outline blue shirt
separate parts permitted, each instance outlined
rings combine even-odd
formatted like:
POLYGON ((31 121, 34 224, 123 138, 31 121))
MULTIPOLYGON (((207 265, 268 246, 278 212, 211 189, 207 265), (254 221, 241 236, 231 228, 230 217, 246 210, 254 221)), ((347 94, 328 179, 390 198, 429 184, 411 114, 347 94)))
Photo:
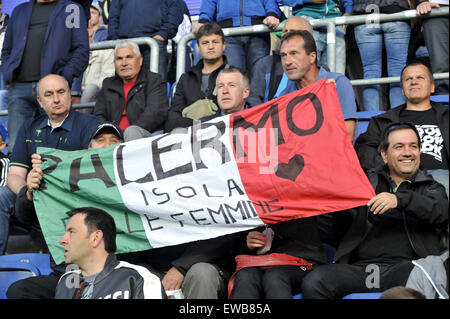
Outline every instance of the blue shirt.
POLYGON ((26 121, 21 127, 18 133, 15 146, 11 158, 10 166, 19 166, 27 169, 31 169, 31 155, 35 153, 38 146, 54 148, 69 151, 78 150, 87 148, 90 142, 91 136, 95 130, 102 122, 96 117, 90 114, 81 113, 71 109, 67 117, 59 127, 53 129, 49 124, 49 119, 47 115, 43 115, 37 118, 26 121))
MULTIPOLYGON (((321 67, 316 81, 318 81, 325 78, 330 79, 334 79, 336 83, 336 88, 341 108, 343 114, 344 120, 355 119, 357 118, 357 108, 356 104, 355 95, 351 84, 348 78, 344 75, 340 73, 330 72, 321 67)), ((289 80, 285 89, 281 92, 280 96, 288 94, 298 90, 297 86, 295 81, 289 80)))

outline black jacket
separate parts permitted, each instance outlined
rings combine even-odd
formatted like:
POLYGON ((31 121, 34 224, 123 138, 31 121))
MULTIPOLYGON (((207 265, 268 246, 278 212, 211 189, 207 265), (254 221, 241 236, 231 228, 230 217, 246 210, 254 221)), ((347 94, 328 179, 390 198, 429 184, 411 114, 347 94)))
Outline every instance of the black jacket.
MULTIPOLYGON (((103 270, 96 276, 91 299, 165 299, 166 295, 160 280, 156 275, 154 275, 146 268, 117 260, 115 254, 110 254, 107 258, 103 270)), ((79 287, 74 284, 74 279, 80 276, 80 270, 73 270, 65 273, 60 279, 56 288, 55 299, 73 299, 79 287)))
POLYGON ((216 80, 219 71, 227 65, 227 61, 225 56, 223 56, 224 62, 219 68, 212 72, 209 78, 209 84, 206 93, 201 92, 202 77, 203 59, 201 60, 187 72, 182 75, 177 83, 175 93, 173 98, 164 130, 165 132, 169 132, 178 127, 188 127, 193 125, 193 120, 182 116, 183 109, 198 100, 207 98, 213 101, 217 106, 217 98, 213 93, 215 88, 216 80))
MULTIPOLYGON (((397 213, 402 215, 404 228, 410 243, 412 249, 418 258, 423 258, 429 255, 439 255, 443 249, 441 240, 443 235, 447 232, 448 222, 448 200, 444 187, 420 169, 410 183, 406 182, 402 182, 395 193, 398 200, 398 207, 384 214, 397 213)), ((349 214, 353 217, 352 222, 345 234, 337 250, 334 258, 335 262, 348 263, 351 261, 351 254, 361 243, 372 227, 368 217, 371 213, 366 205, 349 210, 349 214)), ((370 171, 368 175, 369 180, 377 193, 384 192, 392 192, 388 173, 388 169, 386 165, 382 165, 375 169, 370 171)), ((344 217, 341 215, 334 215, 333 217, 344 217)))
MULTIPOLYGON (((128 94, 126 109, 127 117, 130 125, 135 125, 145 129, 150 132, 162 129, 167 117, 168 108, 167 85, 162 80, 161 75, 145 70, 141 70, 135 84, 128 94)), ((93 113, 103 121, 109 121, 118 124, 122 115, 125 103, 123 85, 122 79, 117 75, 107 78, 103 82, 102 88, 97 97, 93 113)))
MULTIPOLYGON (((377 116, 371 118, 367 131, 359 136, 355 143, 355 149, 362 167, 366 172, 371 169, 375 168, 384 163, 378 151, 378 147, 381 143, 383 131, 390 123, 400 122, 400 114, 406 107, 406 103, 377 116)), ((449 156, 449 108, 435 102, 431 102, 432 107, 436 112, 436 119, 444 140, 444 144, 447 151, 447 156, 449 156)))

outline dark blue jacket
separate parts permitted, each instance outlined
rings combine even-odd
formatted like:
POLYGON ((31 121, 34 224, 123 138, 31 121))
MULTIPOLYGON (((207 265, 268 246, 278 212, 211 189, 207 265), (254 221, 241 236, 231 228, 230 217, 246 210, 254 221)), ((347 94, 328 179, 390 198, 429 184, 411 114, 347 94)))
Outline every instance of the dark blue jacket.
MULTIPOLYGON (((79 76, 83 73, 89 62, 89 42, 87 30, 87 22, 84 10, 79 4, 69 0, 59 0, 53 12, 52 12, 45 37, 45 43, 42 49, 41 62, 41 78, 48 74, 57 74, 63 76, 70 84, 75 76, 79 76)), ((14 82, 14 72, 20 65, 23 52, 25 48, 29 24, 34 4, 36 0, 31 0, 16 7, 11 16, 5 36, 1 59, 3 76, 6 84, 14 82)))
POLYGON ((203 0, 201 4, 199 19, 200 23, 210 22, 214 21, 215 14, 217 14, 216 21, 223 27, 228 27, 245 26, 257 24, 261 24, 263 19, 268 16, 274 16, 279 18, 281 13, 277 3, 275 0, 214 0, 203 0))
POLYGON ((181 0, 114 0, 111 4, 108 23, 109 39, 113 40, 126 38, 145 37, 152 37, 156 35, 160 35, 167 40, 172 38, 176 35, 179 25, 183 19, 183 8, 181 0))

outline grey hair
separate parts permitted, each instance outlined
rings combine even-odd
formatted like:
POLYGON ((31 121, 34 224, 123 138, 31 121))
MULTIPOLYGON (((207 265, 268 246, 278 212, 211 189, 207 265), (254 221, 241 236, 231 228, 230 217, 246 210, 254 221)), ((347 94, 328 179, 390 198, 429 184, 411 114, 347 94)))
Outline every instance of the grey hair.
POLYGON ((40 88, 41 84, 41 80, 42 81, 49 76, 55 76, 61 79, 65 82, 66 85, 70 92, 70 87, 68 82, 63 76, 56 74, 49 74, 41 78, 38 82, 36 86, 37 96, 39 96, 40 88))
POLYGON ((141 56, 141 53, 138 46, 135 42, 128 40, 119 40, 116 44, 114 50, 114 56, 116 56, 116 53, 119 48, 126 48, 130 46, 131 46, 135 54, 139 57, 141 56))
POLYGON ((217 80, 221 74, 230 73, 236 73, 240 74, 241 82, 241 84, 244 89, 249 88, 250 88, 250 83, 248 78, 246 74, 240 69, 236 67, 227 65, 221 70, 219 72, 216 78, 216 86, 213 93, 215 95, 217 95, 217 80))

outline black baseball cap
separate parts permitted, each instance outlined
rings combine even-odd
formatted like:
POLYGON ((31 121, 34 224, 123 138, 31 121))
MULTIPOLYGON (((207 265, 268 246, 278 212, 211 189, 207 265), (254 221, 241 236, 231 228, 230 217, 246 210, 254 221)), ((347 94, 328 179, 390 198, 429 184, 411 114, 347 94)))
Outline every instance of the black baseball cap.
POLYGON ((123 141, 124 139, 123 132, 121 128, 117 125, 113 123, 107 122, 99 125, 92 135, 91 140, 96 138, 98 134, 103 133, 111 133, 115 135, 121 139, 123 141))

